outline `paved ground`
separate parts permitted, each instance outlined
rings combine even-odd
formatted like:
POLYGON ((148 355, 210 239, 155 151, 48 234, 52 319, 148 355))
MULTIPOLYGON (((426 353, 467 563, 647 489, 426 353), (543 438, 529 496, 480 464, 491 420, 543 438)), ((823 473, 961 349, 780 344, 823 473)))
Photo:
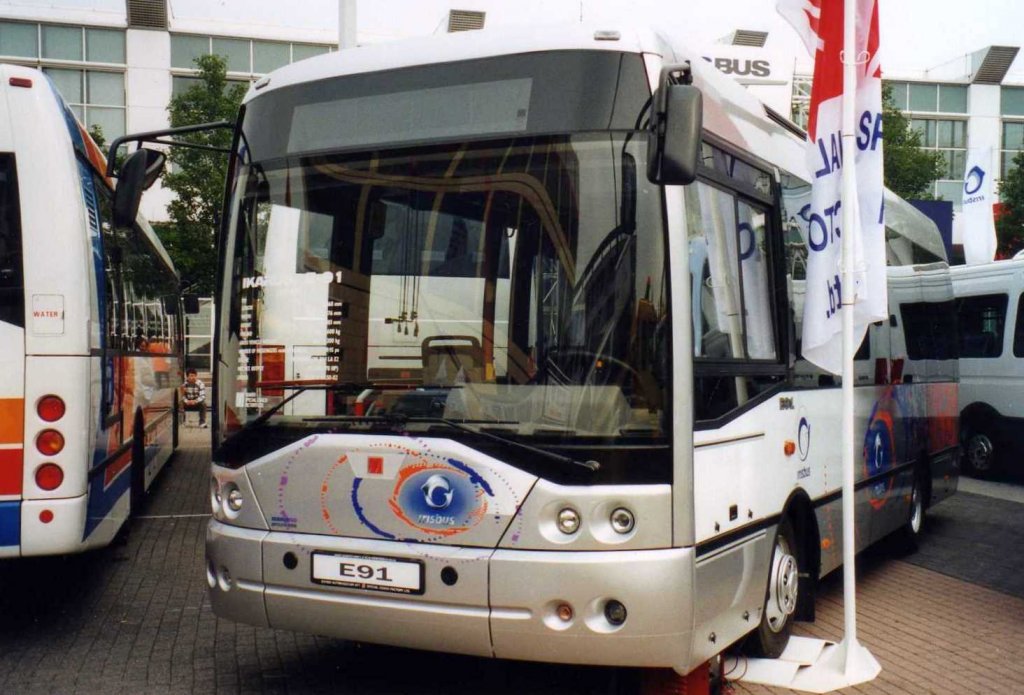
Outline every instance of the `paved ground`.
MULTIPOLYGON (((143 517, 135 521, 126 543, 82 556, 0 563, 0 693, 587 693, 609 693, 635 682, 636 674, 609 669, 565 667, 484 660, 345 643, 328 639, 238 625, 213 617, 208 604, 203 566, 208 456, 201 444, 208 430, 185 432, 183 449, 157 483, 143 517)), ((851 693, 1024 693, 1024 529, 1024 504, 965 492, 934 509, 931 532, 918 555, 899 559, 877 551, 859 561, 860 637, 884 665, 880 679, 851 693)), ((837 576, 826 581, 818 604, 818 623, 800 627, 803 634, 836 639, 842 630, 841 582, 837 576)), ((736 693, 786 692, 735 683, 736 693)))

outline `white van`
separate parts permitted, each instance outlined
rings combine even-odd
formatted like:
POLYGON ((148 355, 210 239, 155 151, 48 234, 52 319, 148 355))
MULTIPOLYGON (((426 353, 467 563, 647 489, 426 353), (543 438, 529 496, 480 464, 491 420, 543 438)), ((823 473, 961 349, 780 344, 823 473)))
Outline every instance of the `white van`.
POLYGON ((960 338, 960 392, 961 434, 965 447, 965 470, 972 475, 983 476, 1008 463, 1007 455, 1022 441, 1020 423, 1024 413, 1024 335, 1021 295, 1024 290, 1024 258, 980 265, 953 267, 951 273, 956 301, 960 338))

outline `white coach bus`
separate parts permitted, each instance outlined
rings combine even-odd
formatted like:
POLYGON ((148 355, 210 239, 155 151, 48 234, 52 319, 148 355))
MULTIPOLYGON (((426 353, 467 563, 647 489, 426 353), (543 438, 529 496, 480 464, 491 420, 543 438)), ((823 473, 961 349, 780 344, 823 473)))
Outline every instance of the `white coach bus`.
MULTIPOLYGON (((806 252, 801 214, 810 181, 801 138, 794 128, 700 58, 642 30, 601 31, 575 26, 504 33, 477 32, 348 50, 285 67, 256 83, 244 102, 235 138, 221 251, 211 522, 206 539, 213 611, 233 620, 365 641, 499 658, 692 670, 740 639, 756 654, 778 655, 795 619, 812 619, 817 580, 841 564, 839 382, 800 359, 799 341, 806 252)), ((894 283, 894 320, 873 327, 864 382, 856 388, 858 549, 896 531, 913 543, 927 507, 956 490, 958 463, 955 356, 930 343, 912 357, 896 326, 933 333, 949 329, 951 292, 940 246, 890 228, 894 283), (900 361, 914 362, 915 375, 904 379, 900 361)))
POLYGON ((108 544, 136 506, 174 447, 176 390, 180 382, 178 278, 167 255, 142 216, 131 228, 116 229, 111 225, 112 192, 103 156, 43 72, 0 64, 0 350, 0 557, 73 553, 108 544))

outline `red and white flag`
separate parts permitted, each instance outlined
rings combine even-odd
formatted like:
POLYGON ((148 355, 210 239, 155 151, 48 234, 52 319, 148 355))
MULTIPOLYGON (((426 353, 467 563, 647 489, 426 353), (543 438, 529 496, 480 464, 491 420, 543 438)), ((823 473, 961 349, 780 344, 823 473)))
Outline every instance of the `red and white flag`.
POLYGON ((840 374, 842 365, 842 297, 848 289, 842 287, 840 272, 843 205, 854 204, 854 266, 855 270, 854 345, 859 345, 869 324, 888 317, 885 260, 881 71, 879 60, 878 0, 846 0, 857 4, 856 42, 857 86, 855 95, 855 122, 857 201, 842 201, 843 144, 842 140, 844 0, 778 0, 777 9, 793 26, 815 56, 815 65, 808 128, 808 161, 812 184, 811 205, 806 232, 809 253, 803 323, 802 355, 827 371, 840 374))

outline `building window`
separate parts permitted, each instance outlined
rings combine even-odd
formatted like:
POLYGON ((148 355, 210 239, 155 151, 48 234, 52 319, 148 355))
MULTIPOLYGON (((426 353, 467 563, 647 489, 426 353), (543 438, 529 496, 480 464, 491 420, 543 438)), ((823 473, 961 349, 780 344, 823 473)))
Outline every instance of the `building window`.
POLYGON ((937 150, 944 156, 945 165, 941 178, 934 183, 934 196, 953 202, 955 207, 960 207, 960 193, 966 164, 967 142, 966 134, 967 128, 966 121, 960 120, 923 118, 912 116, 910 120, 911 127, 920 134, 922 149, 937 150))
POLYGON ((930 113, 950 113, 967 114, 968 87, 963 85, 924 83, 886 82, 886 86, 890 88, 894 104, 902 111, 908 111, 930 113))
POLYGON ((195 58, 212 53, 226 57, 228 72, 253 76, 265 74, 275 69, 299 60, 329 52, 331 46, 232 38, 212 37, 182 34, 172 34, 171 39, 171 67, 180 70, 195 70, 195 58))
POLYGON ((38 25, 18 23, 0 22, 0 55, 27 58, 38 58, 38 25))
POLYGON ((79 120, 89 128, 99 125, 108 141, 125 133, 126 123, 125 72, 111 66, 125 66, 125 31, 116 29, 21 22, 0 22, 0 54, 4 61, 25 65, 43 70, 79 120))
MULTIPOLYGON (((1024 87, 1002 87, 1001 92, 1001 114, 1005 116, 1024 116, 1024 87)), ((2 35, 0 35, 0 41, 2 41, 2 35)))
POLYGON ((78 119, 89 128, 99 125, 107 141, 125 134, 125 94, 123 73, 44 67, 43 70, 52 81, 78 119))
POLYGON ((1008 173, 1014 166, 1013 161, 1015 157, 1020 151, 1024 150, 1024 121, 1004 121, 1002 125, 1002 150, 1001 154, 1002 164, 1002 178, 1006 177, 1008 173))

